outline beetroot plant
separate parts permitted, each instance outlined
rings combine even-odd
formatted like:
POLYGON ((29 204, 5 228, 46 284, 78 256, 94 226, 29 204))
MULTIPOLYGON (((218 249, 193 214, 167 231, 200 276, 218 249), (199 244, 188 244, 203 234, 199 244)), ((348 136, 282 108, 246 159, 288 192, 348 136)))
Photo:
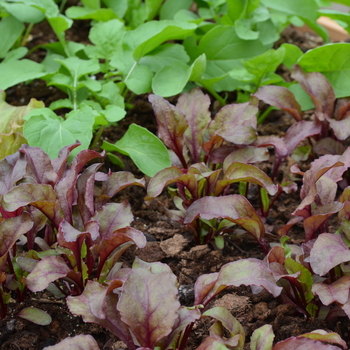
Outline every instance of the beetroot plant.
POLYGON ((106 203, 119 191, 129 185, 143 186, 144 180, 136 180, 132 174, 125 172, 114 173, 110 172, 106 174, 98 172, 101 164, 95 163, 87 166, 88 162, 102 155, 94 151, 86 150, 81 152, 68 164, 69 152, 80 144, 76 143, 61 150, 58 158, 51 160, 47 154, 40 149, 24 145, 16 154, 7 157, 0 162, 1 175, 1 205, 0 232, 2 244, 0 253, 1 283, 1 308, 2 316, 6 316, 6 307, 10 290, 17 289, 19 301, 23 300, 26 288, 36 291, 48 288, 58 295, 80 294, 83 290, 87 280, 92 279, 103 281, 111 269, 119 267, 116 263, 123 252, 133 243, 142 248, 146 242, 143 233, 130 227, 133 217, 130 206, 127 202, 117 203, 106 203), (60 278, 70 281, 61 286, 54 282, 60 278), (98 189, 95 184, 97 180, 100 184, 98 189))
POLYGON ((296 186, 292 182, 275 185, 273 179, 280 165, 302 140, 321 131, 319 126, 302 121, 292 126, 283 139, 275 137, 258 137, 256 129, 257 124, 258 102, 254 96, 246 103, 228 105, 224 107, 211 119, 209 108, 211 100, 197 88, 180 96, 176 106, 172 105, 160 96, 152 95, 149 98, 154 109, 158 125, 158 136, 169 149, 172 156, 173 165, 158 172, 149 182, 146 200, 150 200, 156 197, 169 185, 176 184, 176 188, 169 189, 173 197, 177 210, 166 210, 168 216, 189 226, 193 231, 197 245, 215 241, 217 247, 223 248, 222 233, 231 229, 233 225, 238 224, 255 237, 267 254, 268 248, 264 239, 265 233, 264 221, 270 208, 282 192, 290 193, 296 186), (268 146, 275 146, 275 165, 271 177, 253 164, 269 160, 268 146), (259 211, 254 209, 248 199, 248 187, 257 184, 260 203, 259 211), (238 194, 230 195, 234 183, 238 183, 238 194))
MULTIPOLYGON (((276 297, 280 294, 282 288, 278 286, 267 264, 256 259, 245 259, 224 265, 219 272, 200 276, 195 283, 195 298, 193 307, 181 306, 178 297, 178 287, 176 278, 167 265, 159 263, 148 263, 136 259, 131 269, 120 269, 106 285, 102 285, 90 280, 81 296, 71 296, 67 298, 68 306, 73 314, 81 315, 85 322, 96 323, 106 328, 124 342, 130 350, 139 349, 157 349, 162 350, 173 349, 180 350, 184 349, 189 338, 191 329, 196 321, 204 317, 214 318, 214 323, 210 329, 208 335, 197 349, 232 349, 243 350, 245 346, 245 332, 242 326, 228 310, 222 307, 208 308, 208 303, 223 290, 230 286, 249 285, 256 285, 264 288, 276 297)), ((251 340, 250 349, 275 350, 285 350, 300 347, 334 350, 339 346, 346 349, 346 343, 335 333, 329 333, 319 330, 297 337, 293 337, 273 345, 274 334, 270 325, 265 325, 254 331, 251 340)), ((89 336, 79 336, 66 339, 60 343, 45 349, 60 350, 68 346, 72 347, 84 344, 94 350, 99 348, 93 338, 89 336)))

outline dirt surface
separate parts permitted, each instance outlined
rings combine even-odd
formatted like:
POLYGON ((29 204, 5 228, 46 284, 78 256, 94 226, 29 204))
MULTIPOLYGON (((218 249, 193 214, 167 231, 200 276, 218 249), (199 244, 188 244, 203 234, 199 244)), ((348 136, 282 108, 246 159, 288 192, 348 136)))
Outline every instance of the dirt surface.
MULTIPOLYGON (((198 276, 207 273, 216 272, 226 263, 244 258, 264 258, 264 254, 254 239, 246 235, 240 236, 233 233, 225 235, 226 246, 221 252, 210 246, 196 246, 189 231, 182 225, 168 219, 164 214, 163 206, 171 208, 171 201, 166 193, 146 207, 143 201, 146 193, 144 189, 135 186, 123 191, 114 198, 117 203, 126 198, 132 206, 135 219, 132 226, 145 233, 147 240, 146 248, 140 250, 130 249, 122 256, 125 266, 130 266, 136 256, 147 262, 160 261, 169 265, 178 278, 180 286, 179 294, 182 305, 193 305, 193 285, 198 276)), ((53 299, 49 293, 33 293, 22 303, 10 303, 8 315, 5 320, 0 320, 0 350, 18 349, 37 350, 56 343, 69 336, 80 334, 91 334, 97 341, 101 349, 114 350, 126 347, 102 327, 92 324, 85 324, 80 317, 76 317, 70 314, 63 300, 53 299), (39 326, 25 320, 17 318, 16 314, 26 306, 36 306, 48 312, 53 320, 49 326, 39 326)), ((255 329, 265 324, 271 324, 276 335, 275 342, 320 328, 339 333, 343 339, 348 340, 349 320, 343 317, 331 322, 307 320, 290 305, 281 304, 278 300, 266 292, 254 295, 248 287, 228 288, 224 294, 212 302, 217 306, 225 306, 235 316, 245 329, 247 338, 246 349, 249 349, 249 338, 255 329)), ((156 125, 152 109, 145 95, 133 101, 134 107, 117 127, 111 127, 106 130, 102 138, 112 143, 121 138, 130 123, 137 123, 156 133, 156 125)), ((65 97, 63 93, 54 87, 46 87, 44 82, 37 80, 27 84, 22 84, 7 90, 7 101, 13 105, 25 105, 33 97, 44 101, 47 106, 55 100, 65 97)), ((266 221, 271 228, 270 242, 278 241, 277 229, 287 222, 300 200, 299 193, 289 195, 281 195, 266 221)), ((273 112, 258 131, 260 135, 276 134, 281 136, 293 122, 292 118, 280 112, 273 112)), ((281 42, 297 42, 304 51, 321 44, 319 37, 308 35, 302 35, 290 28, 282 36, 281 42)), ((201 320, 194 327, 186 350, 195 349, 208 334, 210 323, 206 320, 201 320)), ((82 22, 73 27, 69 34, 72 40, 87 41, 88 23, 82 22)), ((30 46, 41 44, 44 35, 50 35, 50 30, 45 27, 34 27, 30 46)), ((303 239, 302 228, 297 225, 293 229, 291 243, 300 244, 303 239)), ((124 156, 125 170, 132 171, 138 178, 143 176, 130 160, 124 156)), ((278 176, 283 177, 291 165, 291 159, 282 166, 278 176)), ((105 170, 120 171, 115 165, 106 163, 105 170)), ((41 50, 35 53, 37 60, 43 59, 41 50)), ((254 192, 249 199, 254 203, 254 192)))

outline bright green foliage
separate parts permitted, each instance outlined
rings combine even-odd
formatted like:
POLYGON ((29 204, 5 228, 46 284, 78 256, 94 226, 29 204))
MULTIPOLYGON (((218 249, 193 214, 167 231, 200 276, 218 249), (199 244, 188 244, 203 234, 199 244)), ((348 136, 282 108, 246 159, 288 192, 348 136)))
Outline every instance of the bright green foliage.
POLYGON ((73 150, 71 154, 75 155, 81 150, 89 147, 92 136, 92 130, 95 120, 95 115, 93 110, 87 106, 82 106, 79 110, 70 112, 66 115, 66 119, 57 116, 54 112, 47 108, 42 108, 35 110, 28 114, 25 118, 27 121, 24 126, 23 133, 28 142, 29 145, 42 148, 52 158, 57 157, 59 150, 65 146, 75 143, 77 139, 81 142, 81 146, 73 150))
POLYGON ((128 130, 122 138, 114 144, 114 145, 104 141, 102 148, 108 151, 117 151, 123 154, 130 156, 140 170, 145 174, 151 177, 155 175, 159 171, 167 167, 171 166, 170 156, 164 144, 153 134, 146 129, 135 124, 131 124, 128 130))

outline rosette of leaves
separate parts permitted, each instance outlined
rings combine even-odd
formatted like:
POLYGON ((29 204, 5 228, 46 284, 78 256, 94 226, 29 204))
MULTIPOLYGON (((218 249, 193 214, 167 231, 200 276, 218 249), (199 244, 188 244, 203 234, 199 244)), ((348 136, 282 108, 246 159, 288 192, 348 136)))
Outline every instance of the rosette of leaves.
POLYGON ((107 203, 117 192, 130 185, 144 186, 144 179, 138 180, 129 172, 110 173, 105 174, 97 171, 102 164, 95 163, 87 167, 87 163, 104 155, 94 151, 86 150, 80 152, 69 165, 68 160, 70 152, 80 144, 76 143, 61 150, 58 157, 52 160, 42 149, 23 145, 19 152, 7 157, 0 162, 1 173, 0 202, 1 217, 0 222, 0 237, 2 242, 0 256, 0 265, 2 289, 2 313, 6 312, 4 307, 8 290, 18 289, 21 297, 27 287, 33 291, 47 288, 58 295, 81 293, 88 279, 105 280, 109 272, 120 267, 117 262, 122 253, 133 243, 142 248, 146 243, 144 235, 139 231, 130 227, 133 216, 128 202, 116 203, 107 203), (62 288, 50 284, 60 278, 70 281, 62 288), (27 252, 22 248, 22 255, 18 255, 18 245, 25 245, 29 248, 27 252), (102 182, 97 193, 96 181, 102 182))
POLYGON ((307 137, 319 132, 320 128, 312 123, 308 124, 304 122, 297 123, 288 130, 284 140, 277 137, 258 137, 256 129, 257 123, 256 115, 258 111, 257 100, 253 97, 250 102, 224 106, 211 120, 209 108, 211 99, 200 90, 195 89, 180 96, 175 107, 159 96, 151 95, 150 100, 154 109, 158 125, 158 136, 170 150, 173 165, 158 172, 149 182, 147 200, 155 198, 169 185, 176 184, 177 188, 171 190, 177 210, 166 211, 172 219, 185 223, 193 230, 197 243, 207 243, 215 239, 218 246, 223 247, 222 233, 231 229, 234 224, 240 224, 257 239, 267 254, 268 249, 264 240, 265 228, 258 215, 266 217, 270 207, 283 191, 289 193, 295 189, 295 184, 291 183, 274 184, 272 179, 281 164, 300 142, 307 137), (275 146, 275 164, 271 177, 252 164, 270 159, 266 146, 275 146), (248 185, 258 185, 262 205, 258 214, 247 199, 248 185), (227 196, 233 183, 239 183, 239 195, 227 196))
MULTIPOLYGON (((203 275, 198 278, 194 287, 195 298, 193 307, 181 306, 178 297, 178 286, 176 278, 167 265, 158 262, 147 263, 137 259, 130 270, 115 275, 115 279, 104 286, 90 280, 81 296, 71 296, 67 298, 68 307, 73 314, 80 315, 85 322, 96 323, 107 329, 125 343, 130 350, 143 349, 158 349, 162 350, 173 349, 183 350, 186 346, 194 323, 201 318, 211 318, 215 321, 209 330, 209 334, 197 349, 232 349, 243 350, 245 346, 245 332, 242 326, 230 312, 223 307, 208 308, 209 302, 229 286, 250 285, 260 286, 277 297, 283 289, 276 284, 273 276, 266 263, 256 259, 244 259, 224 265, 219 272, 203 275)), ((336 350, 338 345, 346 350, 346 343, 335 333, 329 333, 319 330, 296 337, 292 337, 273 345, 274 336, 271 325, 264 325, 253 332, 251 339, 250 349, 279 350, 301 347, 328 350, 336 350)), ((78 336, 74 338, 68 338, 56 345, 45 348, 55 350, 61 350, 68 346, 72 347, 83 344, 95 350, 100 348, 91 336, 78 336)))
MULTIPOLYGON (((312 102, 308 109, 311 109, 313 104, 315 109, 314 115, 313 128, 320 128, 319 132, 315 133, 309 137, 311 145, 303 149, 299 147, 299 153, 305 153, 307 159, 312 147, 313 153, 322 154, 340 154, 344 152, 345 148, 342 141, 349 137, 350 133, 349 129, 350 117, 349 119, 350 102, 349 98, 345 97, 337 99, 333 88, 326 77, 320 72, 305 73, 300 66, 295 65, 292 70, 292 76, 300 85, 312 102)), ((287 88, 280 86, 271 85, 262 87, 253 95, 266 103, 283 110, 289 114, 298 122, 303 120, 302 108, 294 94, 287 88)))

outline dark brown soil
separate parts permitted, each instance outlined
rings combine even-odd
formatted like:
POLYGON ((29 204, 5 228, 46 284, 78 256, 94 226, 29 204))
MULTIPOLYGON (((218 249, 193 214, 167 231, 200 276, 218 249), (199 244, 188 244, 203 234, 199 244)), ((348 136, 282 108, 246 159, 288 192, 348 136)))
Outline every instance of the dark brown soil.
MULTIPOLYGON (((223 252, 208 246, 195 246, 191 233, 182 225, 169 220, 164 214, 163 205, 167 207, 172 205, 166 193, 148 206, 144 204, 143 199, 146 193, 142 188, 132 187, 124 191, 113 200, 119 202, 125 198, 132 204, 135 219, 132 225, 143 232, 147 238, 147 246, 140 250, 130 249, 121 257, 126 266, 130 266, 136 256, 148 262, 160 261, 168 264, 176 275, 181 286, 179 295, 183 305, 190 305, 193 301, 193 285, 198 276, 207 273, 216 272, 226 263, 245 258, 264 258, 264 254, 254 239, 246 235, 238 237, 231 235, 225 236, 226 244, 223 252)), ((49 293, 33 293, 21 304, 13 302, 9 304, 9 312, 7 318, 0 321, 0 350, 18 349, 37 350, 56 343, 69 336, 80 334, 91 334, 97 341, 101 349, 112 350, 123 348, 123 344, 103 328, 93 324, 85 324, 80 317, 76 317, 70 314, 63 300, 53 299, 49 293), (39 326, 25 320, 17 318, 16 314, 23 308, 28 306, 36 306, 48 312, 53 320, 49 326, 39 326)), ((349 319, 340 319, 330 322, 307 320, 291 306, 283 304, 264 291, 256 296, 246 287, 227 289, 223 295, 212 303, 224 306, 242 323, 247 335, 247 350, 250 336, 255 329, 267 323, 272 325, 278 341, 320 328, 337 332, 343 339, 348 340, 349 319)), ((117 127, 111 127, 106 130, 102 138, 112 143, 121 138, 130 123, 137 123, 156 133, 156 126, 153 112, 146 96, 142 96, 133 101, 134 107, 117 127)), ((7 101, 13 105, 27 104, 31 97, 43 100, 47 106, 53 101, 66 96, 54 87, 46 87, 44 82, 37 80, 27 84, 22 84, 7 90, 7 101)), ((271 211, 267 221, 272 227, 271 241, 279 241, 276 233, 278 228, 287 222, 300 200, 298 193, 291 195, 282 195, 271 211)), ((259 134, 275 134, 282 135, 293 122, 291 118, 280 112, 272 113, 259 130, 259 134)), ((281 39, 288 42, 298 42, 304 50, 320 44, 319 37, 301 35, 293 29, 288 29, 281 39)), ((195 349, 208 334, 209 321, 200 321, 193 329, 187 350, 195 349)), ((76 41, 86 41, 88 31, 86 22, 82 22, 73 27, 69 34, 76 41)), ((39 26, 33 30, 32 46, 40 44, 51 33, 47 27, 39 26)), ((303 239, 302 230, 297 225, 292 232, 292 243, 300 244, 303 239)), ((142 178, 142 175, 130 160, 124 156, 125 168, 142 178)), ((291 163, 285 162, 279 175, 283 177, 283 172, 287 173, 291 163)), ((115 165, 106 163, 105 169, 119 170, 115 165)), ((39 51, 35 59, 40 60, 42 55, 39 51)))

